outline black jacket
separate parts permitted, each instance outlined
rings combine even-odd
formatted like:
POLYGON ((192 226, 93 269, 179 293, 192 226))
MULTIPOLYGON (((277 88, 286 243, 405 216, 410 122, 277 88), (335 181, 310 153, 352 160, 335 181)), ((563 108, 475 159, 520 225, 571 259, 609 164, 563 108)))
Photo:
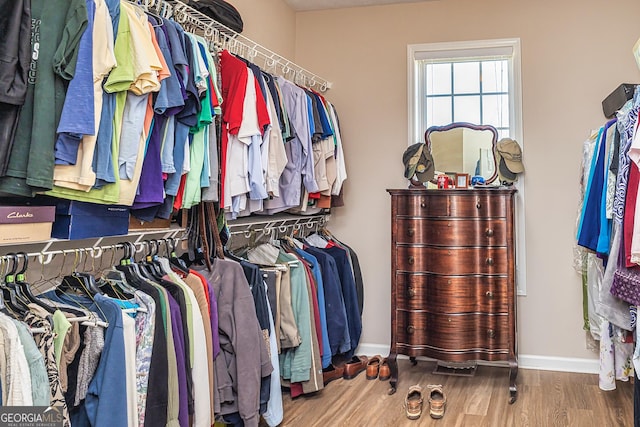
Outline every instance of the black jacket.
POLYGON ((22 105, 25 101, 29 68, 31 57, 31 0, 0 0, 0 38, 0 102, 15 105, 22 105))

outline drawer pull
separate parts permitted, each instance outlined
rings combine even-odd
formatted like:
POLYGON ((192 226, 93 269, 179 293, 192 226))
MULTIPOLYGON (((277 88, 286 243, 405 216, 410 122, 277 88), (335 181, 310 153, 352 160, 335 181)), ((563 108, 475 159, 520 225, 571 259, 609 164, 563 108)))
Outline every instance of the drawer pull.
POLYGON ((407 290, 407 294, 409 298, 414 298, 416 294, 416 292, 414 288, 413 287, 409 287, 407 290))
POLYGON ((494 235, 494 230, 492 229, 487 229, 485 234, 486 234, 487 237, 493 237, 494 235))
POLYGON ((487 333, 488 338, 492 338, 491 339, 495 338, 496 335, 495 330, 491 329, 489 329, 488 328, 487 333))
POLYGON ((408 264, 413 265, 415 261, 414 257, 413 256, 409 256, 408 259, 408 264))
POLYGON ((408 325, 406 329, 408 334, 411 335, 415 332, 415 327, 411 325, 408 325))
POLYGON ((478 210, 482 208, 482 205, 480 201, 477 201, 476 206, 476 207, 478 210))
POLYGON ((415 233, 415 230, 413 229, 409 229, 408 228, 407 233, 409 237, 413 237, 415 233))
POLYGON ((422 208, 426 208, 426 203, 425 201, 421 201, 420 206, 422 208))
POLYGON ((489 257, 491 258, 487 258, 486 263, 486 264, 490 266, 494 265, 494 261, 493 258, 489 257))
POLYGON ((491 291, 487 291, 485 295, 486 295, 488 299, 493 299, 493 292, 491 291))

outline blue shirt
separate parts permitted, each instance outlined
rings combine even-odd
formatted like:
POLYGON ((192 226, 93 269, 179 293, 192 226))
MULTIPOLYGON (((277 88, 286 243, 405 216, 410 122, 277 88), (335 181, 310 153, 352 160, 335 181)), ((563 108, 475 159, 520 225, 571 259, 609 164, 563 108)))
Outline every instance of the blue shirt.
POLYGON ((95 123, 94 89, 93 78, 93 35, 94 18, 96 6, 93 0, 86 0, 87 14, 88 18, 87 27, 81 37, 79 44, 75 73, 69 84, 57 130, 58 136, 55 145, 55 152, 56 164, 72 165, 76 163, 78 148, 83 135, 92 135, 96 134, 95 123))
POLYGON ((320 249, 313 247, 305 247, 304 251, 314 256, 320 265, 322 273, 322 277, 325 293, 325 308, 327 315, 327 324, 328 336, 332 355, 346 353, 351 350, 351 342, 347 320, 347 316, 339 278, 339 274, 335 259, 320 249))
POLYGON ((322 354, 322 367, 327 368, 331 363, 331 348, 328 335, 327 324, 327 317, 325 303, 325 295, 324 286, 322 278, 322 272, 317 258, 310 254, 297 248, 294 251, 306 261, 311 264, 311 270, 316 283, 320 322, 321 324, 323 353, 322 354))
POLYGON ((165 114, 168 116, 174 115, 181 110, 184 105, 184 100, 180 85, 179 78, 174 65, 168 38, 166 25, 157 26, 157 21, 150 15, 149 20, 155 27, 155 32, 158 45, 167 64, 170 74, 168 77, 162 80, 160 89, 156 96, 154 106, 154 112, 157 114, 165 114))
POLYGON ((127 397, 126 378, 124 374, 125 360, 124 337, 122 312, 119 304, 112 299, 99 294, 95 295, 93 300, 89 297, 65 295, 59 295, 54 291, 49 291, 44 294, 46 298, 84 308, 97 313, 109 324, 105 331, 104 346, 101 357, 88 389, 83 411, 73 418, 73 425, 83 427, 128 427, 127 408, 127 397))
POLYGON ((342 248, 336 246, 320 250, 325 252, 335 259, 341 285, 347 317, 350 337, 351 349, 347 356, 352 356, 358 346, 362 328, 362 324, 359 309, 358 300, 353 272, 349 260, 348 252, 342 248))

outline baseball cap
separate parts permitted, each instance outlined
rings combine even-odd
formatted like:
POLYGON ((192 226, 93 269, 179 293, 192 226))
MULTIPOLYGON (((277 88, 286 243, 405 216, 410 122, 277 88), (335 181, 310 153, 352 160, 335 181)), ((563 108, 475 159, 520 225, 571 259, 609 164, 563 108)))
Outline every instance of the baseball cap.
POLYGON ((499 160, 499 165, 500 171, 505 177, 513 175, 515 180, 515 174, 524 172, 524 167, 522 161, 522 151, 518 142, 510 138, 503 138, 497 143, 496 150, 500 158, 499 160))
POLYGON ((432 156, 425 143, 417 143, 408 147, 403 154, 403 161, 405 168, 404 177, 411 180, 414 176, 418 179, 417 180, 423 183, 430 181, 434 176, 435 168, 432 156))

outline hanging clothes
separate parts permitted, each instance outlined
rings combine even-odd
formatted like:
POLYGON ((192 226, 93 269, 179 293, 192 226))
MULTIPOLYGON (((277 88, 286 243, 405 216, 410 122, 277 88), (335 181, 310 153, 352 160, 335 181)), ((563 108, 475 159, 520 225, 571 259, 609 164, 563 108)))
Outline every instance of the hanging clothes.
POLYGON ((36 190, 47 190, 52 188, 53 181, 55 130, 61 114, 68 82, 74 76, 80 39, 87 25, 87 12, 85 0, 59 0, 55 1, 31 0, 31 21, 38 24, 31 26, 31 40, 38 41, 32 45, 30 71, 27 81, 26 100, 21 110, 5 176, 0 179, 0 193, 31 197, 36 190))
POLYGON ((212 272, 200 271, 213 286, 218 306, 221 351, 215 364, 216 374, 216 388, 215 392, 216 412, 222 415, 238 413, 246 426, 258 426, 261 378, 268 376, 273 371, 255 311, 253 299, 241 266, 237 263, 223 259, 215 259, 212 272))

